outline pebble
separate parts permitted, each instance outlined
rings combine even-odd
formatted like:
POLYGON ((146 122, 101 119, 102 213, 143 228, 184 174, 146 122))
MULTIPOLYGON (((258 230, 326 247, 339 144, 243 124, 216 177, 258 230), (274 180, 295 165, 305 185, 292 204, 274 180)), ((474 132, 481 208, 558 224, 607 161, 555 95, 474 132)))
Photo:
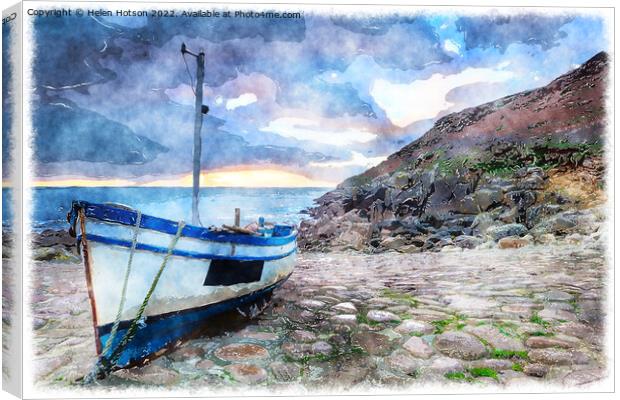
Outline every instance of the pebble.
POLYGON ((322 308, 326 305, 324 302, 317 300, 305 299, 303 300, 302 300, 298 303, 300 307, 305 308, 311 310, 317 310, 322 308))
POLYGON ((346 312, 344 313, 357 313, 357 309, 352 302, 344 302, 334 305, 331 310, 346 312))
POLYGON ((546 365, 538 363, 532 363, 528 364, 523 365, 523 372, 527 375, 537 377, 542 377, 546 376, 549 371, 549 367, 546 365))
POLYGON ((430 366, 430 370, 437 373, 443 374, 453 372, 463 372, 465 369, 462 362, 457 359, 446 357, 439 357, 434 359, 430 366))
POLYGON ((376 322, 400 322, 401 319, 395 314, 387 311, 377 310, 370 310, 367 314, 368 320, 376 322))
POLYGON ((401 350, 397 350, 391 354, 386 360, 387 365, 392 369, 397 371, 408 375, 413 374, 422 366, 419 360, 413 357, 408 353, 401 350))
POLYGON ((215 366, 215 364, 213 361, 207 359, 201 360, 195 364, 196 368, 202 369, 204 370, 208 370, 215 366))
POLYGON ((311 350, 313 354, 319 354, 328 355, 332 352, 333 348, 330 344, 324 341, 319 341, 312 344, 311 350))
POLYGON ((463 332, 446 332, 435 337, 433 344, 437 350, 446 355, 454 358, 458 358, 466 360, 473 360, 481 358, 487 354, 487 352, 483 344, 476 338, 463 332))
POLYGON ((274 362, 269 365, 269 367, 276 380, 283 381, 291 381, 296 379, 300 376, 301 370, 300 366, 294 363, 274 362))
POLYGON ((513 249, 520 248, 526 246, 530 244, 530 240, 516 236, 512 236, 508 237, 501 238, 498 242, 498 248, 503 249, 513 249))
POLYGON ((423 335, 431 334, 435 331, 435 327, 429 323, 420 321, 412 320, 404 320, 401 324, 394 328, 395 331, 402 334, 406 334, 423 335))
POLYGON ((352 335, 351 340, 352 345, 358 345, 371 355, 385 355, 389 353, 393 344, 389 337, 372 331, 360 331, 362 332, 357 332, 352 335))
POLYGON ((305 343, 295 343, 287 342, 282 345, 280 349, 286 355, 294 359, 298 359, 303 357, 312 353, 312 348, 311 344, 305 343))
POLYGON ((230 373, 234 380, 241 383, 246 384, 257 384, 262 382, 266 380, 268 375, 266 370, 256 365, 252 364, 231 364, 224 367, 225 370, 230 373))
POLYGON ((433 353, 434 353, 433 349, 420 338, 415 336, 413 336, 406 341, 403 345, 403 348, 416 357, 426 359, 430 358, 433 353))
POLYGON ((263 347, 255 344, 243 343, 234 343, 219 348, 214 352, 215 356, 225 361, 239 361, 261 359, 268 357, 269 355, 268 351, 263 347))
POLYGON ((485 310, 498 306, 497 302, 489 299, 471 296, 459 295, 453 295, 451 296, 446 296, 445 298, 451 308, 462 310, 485 310))
POLYGON ((489 343, 489 345, 496 349, 515 351, 521 351, 525 349, 523 343, 518 339, 504 335, 498 328, 488 325, 483 325, 481 326, 464 328, 466 331, 484 340, 489 343))
POLYGON ((574 347, 574 343, 569 342, 565 340, 560 339, 553 337, 542 337, 544 336, 538 337, 534 336, 527 339, 526 343, 525 343, 527 347, 534 348, 543 348, 560 347, 566 349, 574 347))
POLYGON ((481 360, 473 361, 469 364, 471 368, 487 368, 492 369, 498 371, 511 369, 513 365, 512 361, 501 359, 483 359, 481 360))
POLYGON ((590 327, 584 324, 577 322, 567 322, 569 323, 562 324, 555 328, 556 331, 563 333, 567 335, 574 336, 581 339, 588 340, 594 335, 594 330, 590 327))
POLYGON ((339 324, 341 324, 351 326, 355 326, 357 323, 357 316, 352 314, 339 314, 341 315, 332 316, 331 319, 334 323, 339 324))
POLYGON ((551 290, 538 295, 537 297, 545 301, 569 301, 573 299, 573 296, 570 294, 562 291, 556 290, 551 290))
POLYGON ((558 320, 573 321, 578 321, 574 313, 565 310, 547 307, 543 310, 538 313, 539 316, 544 319, 558 320))
POLYGON ((531 361, 535 363, 540 363, 550 365, 568 365, 572 364, 572 356, 570 352, 564 350, 552 349, 537 349, 529 351, 528 356, 531 361))
POLYGON ((315 341, 317 339, 316 335, 312 332, 303 330, 296 330, 290 333, 290 339, 297 342, 308 343, 315 341))

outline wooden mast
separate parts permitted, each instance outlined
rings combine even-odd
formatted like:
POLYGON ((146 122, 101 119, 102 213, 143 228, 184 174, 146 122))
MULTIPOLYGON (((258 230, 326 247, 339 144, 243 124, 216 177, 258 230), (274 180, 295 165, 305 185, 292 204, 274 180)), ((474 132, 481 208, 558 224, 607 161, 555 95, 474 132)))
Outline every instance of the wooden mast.
POLYGON ((182 55, 189 54, 195 57, 197 62, 196 84, 195 95, 195 109, 194 132, 193 161, 193 180, 192 203, 192 225, 201 225, 198 208, 200 183, 201 161, 202 139, 201 141, 202 115, 208 113, 208 107, 203 106, 203 89, 205 66, 205 53, 202 51, 196 55, 187 49, 183 42, 181 49, 182 55))

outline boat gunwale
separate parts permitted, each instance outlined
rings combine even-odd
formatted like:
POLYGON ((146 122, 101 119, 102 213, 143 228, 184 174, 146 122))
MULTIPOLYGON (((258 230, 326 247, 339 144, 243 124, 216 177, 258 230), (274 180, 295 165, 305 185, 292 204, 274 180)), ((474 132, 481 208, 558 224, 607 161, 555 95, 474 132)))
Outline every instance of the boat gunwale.
MULTIPOLYGON (((273 261, 283 259, 297 252, 296 246, 284 253, 274 255, 258 256, 224 255, 205 253, 199 253, 194 251, 173 249, 171 255, 179 257, 199 259, 210 260, 224 260, 247 261, 273 261)), ((132 244, 130 241, 91 234, 87 234, 86 239, 92 242, 127 248, 131 248, 132 244)), ((156 253, 166 254, 169 250, 162 247, 141 243, 136 243, 136 251, 146 251, 156 253)), ((82 240, 82 235, 79 235, 77 239, 80 241, 82 240)))
MULTIPOLYGON (((296 227, 291 225, 284 225, 291 228, 291 233, 286 236, 278 236, 262 237, 223 231, 214 232, 211 228, 200 227, 192 225, 186 225, 181 232, 181 237, 191 238, 201 240, 207 240, 220 243, 225 243, 260 246, 280 246, 288 244, 295 241, 298 233, 296 227)), ((108 223, 117 224, 125 226, 135 226, 137 219, 137 211, 132 209, 126 209, 111 205, 92 203, 85 201, 79 200, 72 203, 71 219, 77 214, 77 210, 83 209, 86 217, 101 221, 108 223)), ((145 229, 172 235, 176 233, 179 222, 144 214, 141 216, 140 229, 145 229)))

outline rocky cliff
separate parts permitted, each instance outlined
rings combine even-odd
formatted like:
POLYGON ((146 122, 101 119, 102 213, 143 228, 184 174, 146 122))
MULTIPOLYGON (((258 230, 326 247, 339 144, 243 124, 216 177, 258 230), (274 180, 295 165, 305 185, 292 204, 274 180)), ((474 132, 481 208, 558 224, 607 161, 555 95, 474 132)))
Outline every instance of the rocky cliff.
POLYGON ((559 77, 544 87, 516 94, 445 116, 420 138, 393 154, 381 164, 347 180, 317 200, 317 206, 308 211, 312 219, 304 221, 300 228, 300 246, 305 249, 347 248, 375 252, 391 249, 403 252, 434 251, 496 245, 513 247, 573 235, 593 234, 603 218, 585 210, 604 203, 603 177, 604 173, 603 153, 605 125, 605 93, 609 61, 606 53, 601 52, 576 69, 559 77))

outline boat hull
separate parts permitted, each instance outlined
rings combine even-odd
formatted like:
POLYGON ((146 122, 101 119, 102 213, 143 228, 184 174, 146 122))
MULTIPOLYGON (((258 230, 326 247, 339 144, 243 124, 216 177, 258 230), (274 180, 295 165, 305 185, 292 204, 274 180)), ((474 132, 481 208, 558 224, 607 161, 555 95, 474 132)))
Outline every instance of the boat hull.
MULTIPOLYGON (((217 315, 243 307, 269 297, 273 291, 284 283, 288 276, 275 284, 254 292, 238 297, 201 307, 148 318, 146 324, 138 330, 135 336, 124 349, 116 365, 121 368, 139 363, 160 351, 172 345, 177 341, 189 336, 196 331, 206 327, 217 315)), ((99 345, 103 348, 109 339, 112 324, 98 327, 99 345)), ((130 321, 123 321, 120 325, 111 348, 115 348, 127 332, 130 321)))
POLYGON ((293 271, 296 255, 296 230, 280 229, 282 234, 272 237, 258 237, 214 231, 199 227, 185 226, 181 231, 177 242, 175 237, 180 223, 147 216, 139 216, 137 212, 112 206, 75 202, 70 219, 75 226, 79 223, 79 235, 86 274, 98 354, 107 358, 113 353, 137 314, 163 263, 165 267, 149 300, 134 337, 123 350, 115 365, 122 367, 137 363, 191 333, 205 324, 208 319, 220 313, 255 302, 268 295, 288 278, 293 271), (120 314, 118 329, 111 345, 106 346, 122 300, 124 305, 120 314), (127 281, 127 291, 123 297, 122 289, 130 258, 131 268, 127 281))

